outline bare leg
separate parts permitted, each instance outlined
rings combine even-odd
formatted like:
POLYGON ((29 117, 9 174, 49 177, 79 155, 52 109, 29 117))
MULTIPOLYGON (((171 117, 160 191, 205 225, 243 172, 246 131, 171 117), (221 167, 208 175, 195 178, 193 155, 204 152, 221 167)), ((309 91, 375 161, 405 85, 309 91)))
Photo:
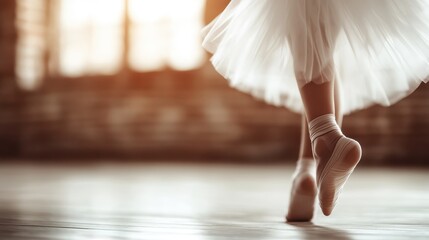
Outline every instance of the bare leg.
POLYGON ((344 115, 342 111, 342 102, 340 89, 340 85, 341 83, 338 78, 335 78, 334 91, 334 98, 335 112, 337 124, 341 127, 340 128, 342 127, 343 119, 344 115))
MULTIPOLYGON (((288 213, 285 219, 290 222, 303 221, 311 221, 314 214, 314 204, 316 199, 317 191, 315 176, 316 163, 313 156, 311 141, 309 135, 308 122, 305 114, 302 115, 301 132, 301 141, 298 160, 295 172, 293 176, 293 182, 290 197, 288 213)), ((336 79, 334 86, 334 94, 336 119, 340 127, 342 124, 343 115, 341 109, 341 103, 339 81, 336 79)))
POLYGON ((301 140, 299 154, 299 160, 304 159, 313 159, 313 155, 310 137, 309 136, 308 123, 307 118, 304 113, 302 116, 301 125, 301 140))

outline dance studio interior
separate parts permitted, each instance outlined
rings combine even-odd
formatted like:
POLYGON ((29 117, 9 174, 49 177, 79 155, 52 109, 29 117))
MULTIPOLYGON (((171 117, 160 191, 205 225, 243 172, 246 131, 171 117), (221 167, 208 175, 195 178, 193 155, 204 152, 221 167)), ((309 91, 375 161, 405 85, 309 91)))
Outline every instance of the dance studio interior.
POLYGON ((302 116, 285 108, 270 105, 232 88, 212 66, 209 54, 202 47, 201 29, 223 11, 230 1, 226 0, 1 0, 0 7, 0 240, 37 239, 87 239, 96 240, 131 239, 181 239, 185 240, 228 239, 266 240, 299 239, 365 240, 370 239, 429 239, 429 86, 423 84, 410 96, 390 107, 376 106, 344 116, 343 131, 360 142, 363 150, 362 159, 347 183, 331 217, 324 216, 316 203, 316 214, 311 222, 289 223, 285 221, 295 165, 299 153, 302 116))

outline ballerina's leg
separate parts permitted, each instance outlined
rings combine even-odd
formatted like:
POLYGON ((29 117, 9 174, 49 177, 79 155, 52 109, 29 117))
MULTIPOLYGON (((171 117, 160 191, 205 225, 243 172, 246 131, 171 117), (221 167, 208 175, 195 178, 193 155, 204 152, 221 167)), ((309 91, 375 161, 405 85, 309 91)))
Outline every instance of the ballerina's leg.
POLYGON ((325 215, 330 215, 336 203, 339 194, 348 178, 360 160, 361 156, 361 148, 358 142, 345 136, 342 132, 336 120, 335 101, 334 103, 335 95, 334 88, 336 79, 335 68, 333 57, 333 50, 335 46, 335 37, 337 33, 334 34, 331 27, 328 32, 325 27, 320 25, 309 22, 304 26, 312 31, 302 31, 298 30, 296 34, 290 36, 288 40, 294 62, 295 74, 301 97, 303 103, 308 124, 313 156, 316 162, 316 180, 320 205, 325 215))
MULTIPOLYGON (((292 177, 293 180, 290 194, 290 198, 286 220, 289 222, 293 222, 312 221, 314 214, 314 207, 317 194, 317 187, 315 178, 316 176, 316 163, 313 156, 311 141, 309 136, 308 123, 305 113, 302 115, 301 130, 301 141, 299 153, 299 156, 294 173, 292 177)), ((337 123, 341 128, 343 116, 341 109, 341 99, 340 88, 338 79, 336 79, 334 86, 334 98, 335 112, 337 123)))

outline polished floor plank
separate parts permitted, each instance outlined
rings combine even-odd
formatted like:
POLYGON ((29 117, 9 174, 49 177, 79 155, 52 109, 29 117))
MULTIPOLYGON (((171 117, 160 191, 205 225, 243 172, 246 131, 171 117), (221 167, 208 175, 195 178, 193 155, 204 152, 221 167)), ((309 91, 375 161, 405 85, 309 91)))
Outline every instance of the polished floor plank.
POLYGON ((264 165, 190 164, 140 164, 136 163, 122 164, 71 164, 1 163, 0 168, 0 239, 152 239, 222 239, 347 239, 429 239, 429 169, 359 168, 350 179, 332 216, 324 218, 319 209, 313 223, 287 224, 283 221, 289 195, 290 176, 293 169, 290 165, 264 165))

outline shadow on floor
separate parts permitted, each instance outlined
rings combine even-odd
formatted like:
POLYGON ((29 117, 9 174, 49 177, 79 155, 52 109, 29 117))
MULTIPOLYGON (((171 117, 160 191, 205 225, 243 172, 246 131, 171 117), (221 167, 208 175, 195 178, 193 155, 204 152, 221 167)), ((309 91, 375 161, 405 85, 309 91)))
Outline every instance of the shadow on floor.
POLYGON ((347 231, 337 229, 333 228, 316 225, 310 222, 301 223, 286 223, 289 225, 293 227, 302 234, 303 239, 306 240, 322 239, 339 240, 351 240, 353 239, 347 231))

